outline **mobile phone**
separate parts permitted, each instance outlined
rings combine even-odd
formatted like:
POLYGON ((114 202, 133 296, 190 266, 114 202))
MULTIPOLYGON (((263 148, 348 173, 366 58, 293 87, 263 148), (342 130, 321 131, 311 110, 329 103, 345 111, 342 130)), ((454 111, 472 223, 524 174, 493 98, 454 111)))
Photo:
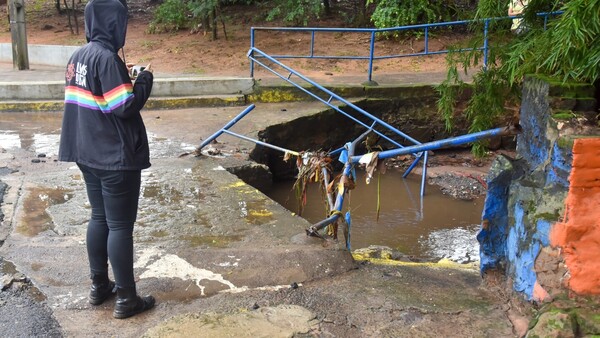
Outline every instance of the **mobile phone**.
POLYGON ((138 75, 140 72, 144 71, 146 67, 145 66, 135 65, 131 68, 131 77, 135 79, 138 75))

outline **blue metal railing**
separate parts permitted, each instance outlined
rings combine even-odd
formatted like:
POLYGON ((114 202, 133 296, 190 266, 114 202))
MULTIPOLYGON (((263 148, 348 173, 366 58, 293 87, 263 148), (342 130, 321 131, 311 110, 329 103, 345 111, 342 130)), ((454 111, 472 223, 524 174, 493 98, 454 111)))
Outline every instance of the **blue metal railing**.
MULTIPOLYGON (((420 152, 426 155, 427 151, 474 142, 479 140, 497 136, 514 135, 520 131, 520 126, 510 126, 501 128, 492 129, 475 133, 467 134, 455 137, 416 145, 379 152, 377 155, 378 159, 384 159, 391 158, 396 156, 420 152)), ((307 235, 317 235, 320 230, 337 221, 342 215, 341 211, 343 206, 344 197, 349 189, 340 181, 336 190, 336 199, 330 216, 310 226, 306 231, 307 235)), ((353 166, 365 155, 355 155, 354 153, 357 143, 365 138, 369 130, 350 143, 347 144, 344 151, 347 152, 347 159, 345 163, 342 175, 351 178, 351 173, 353 166)), ((350 249, 348 242, 347 244, 348 249, 350 249)))
MULTIPOLYGON (((351 181, 353 168, 360 160, 363 155, 355 155, 356 145, 370 133, 375 132, 398 147, 394 149, 383 151, 377 153, 377 159, 386 159, 400 155, 413 154, 416 158, 406 171, 404 177, 415 167, 421 158, 423 158, 423 168, 421 186, 421 198, 424 194, 427 169, 427 151, 454 145, 469 143, 486 138, 517 133, 518 129, 511 128, 499 128, 426 143, 421 143, 334 93, 257 49, 253 47, 248 54, 249 59, 258 64, 330 107, 350 118, 367 129, 366 131, 353 141, 348 143, 341 151, 340 158, 345 158, 342 176, 351 181), (413 145, 404 146, 374 129, 375 125, 380 125, 413 143, 413 145), (294 75, 310 84, 329 96, 326 100, 289 79, 294 75), (360 115, 371 120, 370 126, 332 103, 334 99, 339 101, 354 109, 360 115), (279 73, 255 58, 257 54, 274 64, 282 68, 287 72, 287 76, 279 73)), ((349 188, 344 184, 344 180, 340 180, 334 196, 327 192, 327 202, 330 213, 328 217, 306 229, 307 234, 321 237, 318 232, 328 225, 336 222, 342 215, 342 210, 345 196, 349 188)), ((256 107, 252 104, 230 121, 222 128, 202 142, 198 150, 199 151, 221 135, 226 134, 246 140, 282 152, 300 156, 300 152, 287 149, 232 132, 228 130, 253 110, 256 107)), ((347 228, 346 246, 350 251, 350 214, 347 212, 345 220, 347 228)), ((329 186, 330 180, 327 168, 321 167, 325 186, 329 186)))
MULTIPOLYGON (((405 139, 415 145, 421 144, 420 142, 387 123, 322 86, 272 57, 253 47, 248 53, 248 58, 259 65, 314 98, 366 128, 371 132, 373 132, 394 145, 400 148, 405 146, 374 128, 379 125, 384 127, 393 133, 405 139), (321 97, 290 79, 292 75, 294 75, 312 86, 328 96, 327 100, 321 97), (370 125, 362 121, 349 112, 332 103, 334 99, 349 107, 360 116, 365 117, 372 121, 370 125), (276 70, 257 59, 257 56, 268 61, 272 64, 282 68, 288 75, 281 74, 276 70)), ((427 167, 427 156, 422 157, 422 154, 415 153, 416 158, 406 171, 403 177, 407 176, 421 159, 424 159, 423 166, 427 167)), ((423 175, 423 181, 421 195, 424 195, 425 183, 425 175, 423 175)), ((331 154, 337 154, 341 149, 331 151, 331 154)))
MULTIPOLYGON (((368 77, 367 81, 374 84, 372 77, 374 61, 386 59, 441 54, 445 54, 455 51, 461 52, 478 51, 482 51, 483 55, 483 68, 487 68, 489 47, 489 25, 491 21, 510 20, 523 17, 520 15, 516 16, 511 16, 481 19, 477 20, 465 20, 435 23, 404 26, 380 29, 368 28, 319 28, 297 27, 252 27, 250 34, 250 52, 256 48, 256 32, 261 31, 290 32, 306 32, 311 34, 309 53, 304 55, 298 55, 288 54, 278 55, 267 53, 272 57, 276 59, 323 59, 368 60, 368 77), (467 26, 475 23, 483 23, 483 43, 481 47, 464 48, 457 50, 448 49, 436 50, 429 49, 429 35, 432 28, 436 28, 456 26, 467 26), (368 55, 345 56, 333 55, 319 55, 315 53, 315 32, 332 33, 361 33, 370 34, 370 38, 368 55), (424 34, 424 47, 422 52, 398 54, 386 55, 375 55, 375 46, 376 34, 382 33, 414 31, 415 30, 423 30, 424 34)), ((538 13, 537 16, 544 18, 544 29, 546 28, 548 17, 563 14, 562 10, 561 11, 549 12, 538 13)), ((254 60, 250 61, 250 77, 254 76, 254 60)))

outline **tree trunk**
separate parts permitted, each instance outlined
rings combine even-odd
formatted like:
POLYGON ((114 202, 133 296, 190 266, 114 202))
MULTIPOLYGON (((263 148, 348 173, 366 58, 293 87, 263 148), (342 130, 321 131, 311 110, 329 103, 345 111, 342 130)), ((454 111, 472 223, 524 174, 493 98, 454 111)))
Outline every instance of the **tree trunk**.
POLYGON ((330 1, 328 0, 323 0, 324 10, 325 15, 328 16, 331 14, 331 10, 330 1))
POLYGON ((71 16, 67 2, 67 0, 63 0, 65 9, 67 13, 68 22, 68 26, 72 35, 76 34, 74 32, 73 26, 71 22, 71 16))
POLYGON ((9 0, 9 13, 13 62, 13 67, 19 70, 29 70, 29 64, 27 42, 26 24, 25 19, 25 0, 9 0))
POLYGON ((213 40, 217 40, 218 38, 218 30, 217 13, 216 8, 217 7, 213 8, 211 20, 212 22, 212 36, 213 40))
POLYGON ((75 32, 78 36, 79 34, 79 26, 77 17, 77 13, 76 9, 75 0, 72 0, 71 7, 72 5, 71 12, 72 14, 74 19, 75 25, 75 32))

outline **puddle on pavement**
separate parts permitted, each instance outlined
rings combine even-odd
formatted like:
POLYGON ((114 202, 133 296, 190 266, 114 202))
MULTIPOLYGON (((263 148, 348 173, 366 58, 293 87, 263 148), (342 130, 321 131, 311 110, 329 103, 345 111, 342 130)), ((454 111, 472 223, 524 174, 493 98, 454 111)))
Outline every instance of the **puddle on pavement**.
POLYGON ((268 223, 274 219, 272 212, 267 209, 265 204, 265 200, 256 200, 252 201, 242 201, 238 202, 240 207, 240 212, 241 216, 245 219, 247 223, 255 225, 262 225, 268 223))
POLYGON ((150 150, 150 158, 166 158, 176 156, 194 151, 196 148, 196 146, 189 144, 162 137, 159 137, 152 133, 147 132, 150 150))
POLYGON ((145 198, 151 198, 155 200, 162 205, 179 204, 183 199, 183 194, 178 190, 172 187, 167 187, 164 183, 154 182, 143 185, 141 195, 145 198))
MULTIPOLYGON (((377 179, 373 180, 370 185, 365 184, 364 173, 357 173, 358 181, 355 189, 344 198, 344 213, 351 209, 351 246, 353 250, 374 245, 388 246, 405 254, 427 259, 447 258, 460 262, 479 261, 479 247, 475 237, 479 227, 484 202, 484 198, 469 201, 457 200, 442 194, 437 186, 427 185, 424 199, 419 197, 420 187, 420 176, 413 175, 403 180, 400 172, 388 171, 385 175, 381 175, 380 210, 379 221, 376 220, 377 196, 377 179)), ((318 187, 314 185, 308 189, 307 203, 302 216, 310 222, 315 223, 326 218, 323 203, 318 187)), ((292 188, 293 182, 282 182, 275 184, 272 190, 265 193, 292 212, 298 212, 295 194, 292 188)), ((340 230, 339 235, 343 239, 343 234, 340 230)))
POLYGON ((54 113, 20 113, 16 114, 4 113, 0 122, 0 147, 8 150, 18 148, 32 151, 38 154, 43 153, 49 156, 55 156, 58 152, 59 132, 61 120, 61 116, 54 113))
MULTIPOLYGON (((40 132, 40 127, 32 127, 28 124, 35 124, 35 119, 32 121, 24 121, 25 125, 14 126, 14 123, 8 122, 6 128, 3 121, 0 125, 0 147, 8 150, 13 149, 22 149, 31 151, 37 154, 44 154, 48 157, 56 157, 58 153, 60 137, 59 130, 46 131, 40 132)), ((194 145, 156 136, 152 133, 148 133, 148 139, 150 146, 150 154, 151 158, 164 158, 191 152, 196 149, 194 145)), ((30 115, 23 115, 26 117, 30 115)))
POLYGON ((51 218, 46 209, 52 205, 60 204, 64 203, 73 197, 73 190, 38 187, 29 190, 26 198, 23 203, 24 210, 21 222, 16 228, 17 232, 23 235, 31 237, 36 235, 42 232, 53 228, 53 223, 51 218))
POLYGON ((44 154, 49 157, 55 156, 58 154, 59 134, 27 133, 19 132, 12 130, 2 130, 0 133, 0 148, 9 149, 16 149, 20 148, 32 151, 38 154, 44 154))

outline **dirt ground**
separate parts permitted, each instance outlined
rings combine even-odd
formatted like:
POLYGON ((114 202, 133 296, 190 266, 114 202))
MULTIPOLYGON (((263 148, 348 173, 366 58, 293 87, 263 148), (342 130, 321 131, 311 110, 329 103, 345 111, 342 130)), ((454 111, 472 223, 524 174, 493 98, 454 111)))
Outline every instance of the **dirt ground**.
MULTIPOLYGON (((126 61, 138 64, 151 63, 157 74, 174 74, 185 73, 210 76, 214 75, 249 76, 249 61, 246 56, 250 46, 250 27, 283 26, 282 22, 268 22, 264 20, 265 8, 255 8, 228 6, 223 9, 228 19, 225 23, 226 38, 221 24, 218 31, 219 39, 213 40, 210 33, 199 29, 186 29, 173 33, 149 34, 148 29, 157 3, 145 0, 129 0, 130 17, 125 48, 126 61)), ((85 41, 83 22, 83 4, 78 5, 79 34, 72 34, 69 28, 67 14, 58 14, 53 2, 41 2, 29 0, 26 4, 27 36, 29 44, 83 45, 85 41)), ((317 33, 315 39, 314 54, 342 56, 358 55, 368 56, 370 33, 317 33)), ((287 64, 309 76, 367 74, 368 60, 286 60, 287 64)), ((310 33, 263 32, 256 34, 255 44, 258 49, 271 54, 310 53, 310 33)), ((444 54, 426 57, 379 60, 374 61, 374 74, 417 72, 432 72, 445 71, 444 54)), ((422 51, 424 45, 423 38, 382 39, 375 42, 375 56, 379 56, 422 51)), ((445 48, 465 37, 455 33, 454 35, 432 35, 429 39, 429 51, 445 48)), ((326 18, 310 22, 308 27, 348 27, 338 16, 334 18, 326 18)), ((8 22, 4 20, 0 23, 0 42, 11 42, 8 22)), ((6 5, 0 5, 0 12, 6 13, 6 5)), ((267 71, 257 70, 257 75, 267 71)))

